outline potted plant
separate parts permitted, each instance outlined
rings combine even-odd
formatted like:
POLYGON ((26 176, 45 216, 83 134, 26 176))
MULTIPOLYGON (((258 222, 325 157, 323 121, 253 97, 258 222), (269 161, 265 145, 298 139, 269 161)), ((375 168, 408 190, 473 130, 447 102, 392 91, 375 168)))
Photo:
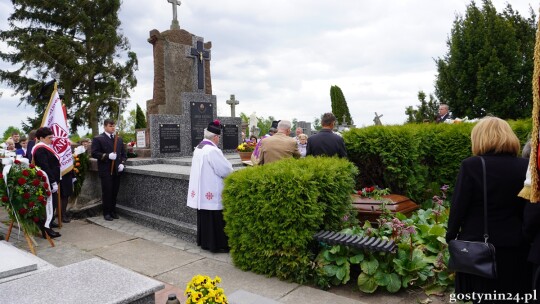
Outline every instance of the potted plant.
POLYGON ((248 161, 251 159, 251 155, 253 152, 256 146, 256 143, 249 141, 245 142, 244 142, 239 145, 238 144, 237 150, 242 161, 248 161))
POLYGON ((220 303, 227 304, 228 302, 223 289, 216 285, 222 281, 217 275, 213 280, 208 276, 202 275, 195 275, 187 285, 185 290, 185 294, 187 297, 186 304, 207 304, 220 303))

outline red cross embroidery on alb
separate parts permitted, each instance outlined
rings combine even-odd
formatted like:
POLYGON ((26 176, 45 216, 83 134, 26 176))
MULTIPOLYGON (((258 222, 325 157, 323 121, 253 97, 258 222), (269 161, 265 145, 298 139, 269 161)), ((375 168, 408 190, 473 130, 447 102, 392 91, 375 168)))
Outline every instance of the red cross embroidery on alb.
POLYGON ((206 198, 209 200, 211 200, 213 198, 213 194, 211 192, 207 192, 206 194, 206 198))
POLYGON ((195 192, 196 191, 192 190, 191 195, 192 198, 194 198, 195 194, 195 192))

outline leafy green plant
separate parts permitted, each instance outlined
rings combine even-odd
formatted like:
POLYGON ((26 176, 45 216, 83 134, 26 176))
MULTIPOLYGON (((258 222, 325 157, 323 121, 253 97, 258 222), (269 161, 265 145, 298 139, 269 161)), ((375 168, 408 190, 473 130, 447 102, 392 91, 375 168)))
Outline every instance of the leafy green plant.
POLYGON ((355 263, 360 266, 360 273, 357 279, 358 288, 363 292, 373 293, 380 287, 384 288, 389 292, 396 292, 403 288, 416 287, 422 287, 427 295, 435 294, 440 295, 453 283, 453 275, 447 271, 448 253, 445 238, 449 209, 447 209, 446 194, 448 187, 444 185, 441 189, 441 194, 432 198, 433 204, 431 208, 418 210, 409 218, 400 213, 392 214, 385 210, 377 222, 379 226, 373 227, 367 220, 362 227, 356 227, 345 229, 343 233, 362 236, 370 236, 388 240, 394 240, 398 246, 396 252, 390 253, 375 252, 349 248, 341 245, 331 246, 322 243, 322 249, 317 258, 317 264, 321 270, 317 273, 323 277, 317 279, 317 284, 321 287, 326 288, 332 285, 346 284, 350 279, 351 273, 346 273, 355 263))

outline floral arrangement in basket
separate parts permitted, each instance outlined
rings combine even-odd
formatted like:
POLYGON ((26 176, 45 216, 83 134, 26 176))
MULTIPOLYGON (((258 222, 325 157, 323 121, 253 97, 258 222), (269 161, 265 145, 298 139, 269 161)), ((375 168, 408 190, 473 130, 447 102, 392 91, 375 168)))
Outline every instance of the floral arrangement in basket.
POLYGON ((86 174, 90 165, 90 161, 88 153, 76 150, 75 153, 80 152, 83 153, 75 154, 73 156, 74 160, 73 162, 74 166, 73 170, 75 175, 76 181, 74 185, 74 190, 73 194, 76 198, 81 192, 82 186, 84 182, 86 174))
POLYGON ((249 141, 248 142, 244 142, 239 145, 238 144, 237 151, 240 152, 253 152, 256 146, 256 143, 249 141))
POLYGON ((28 234, 34 234, 40 231, 37 224, 41 218, 43 218, 46 212, 47 197, 51 195, 44 173, 32 164, 28 164, 15 160, 7 175, 7 183, 4 182, 5 178, 0 170, 0 205, 5 208, 10 217, 10 219, 16 223, 18 222, 22 229, 28 234))
POLYGON ((186 287, 185 294, 187 297, 187 304, 209 304, 220 303, 227 304, 228 302, 223 289, 216 285, 222 281, 217 275, 213 280, 208 276, 202 275, 195 275, 191 280, 186 287))

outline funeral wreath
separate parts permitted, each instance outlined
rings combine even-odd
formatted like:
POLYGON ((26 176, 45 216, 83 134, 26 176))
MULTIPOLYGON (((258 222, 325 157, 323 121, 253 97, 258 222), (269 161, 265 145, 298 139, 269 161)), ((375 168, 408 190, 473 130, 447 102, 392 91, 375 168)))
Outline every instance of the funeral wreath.
POLYGON ((47 203, 47 197, 51 195, 44 173, 32 164, 28 164, 15 160, 6 177, 0 171, 0 205, 5 208, 11 219, 14 223, 18 223, 25 232, 29 234, 37 233, 40 230, 37 224, 42 217, 46 214, 45 207, 47 203))

